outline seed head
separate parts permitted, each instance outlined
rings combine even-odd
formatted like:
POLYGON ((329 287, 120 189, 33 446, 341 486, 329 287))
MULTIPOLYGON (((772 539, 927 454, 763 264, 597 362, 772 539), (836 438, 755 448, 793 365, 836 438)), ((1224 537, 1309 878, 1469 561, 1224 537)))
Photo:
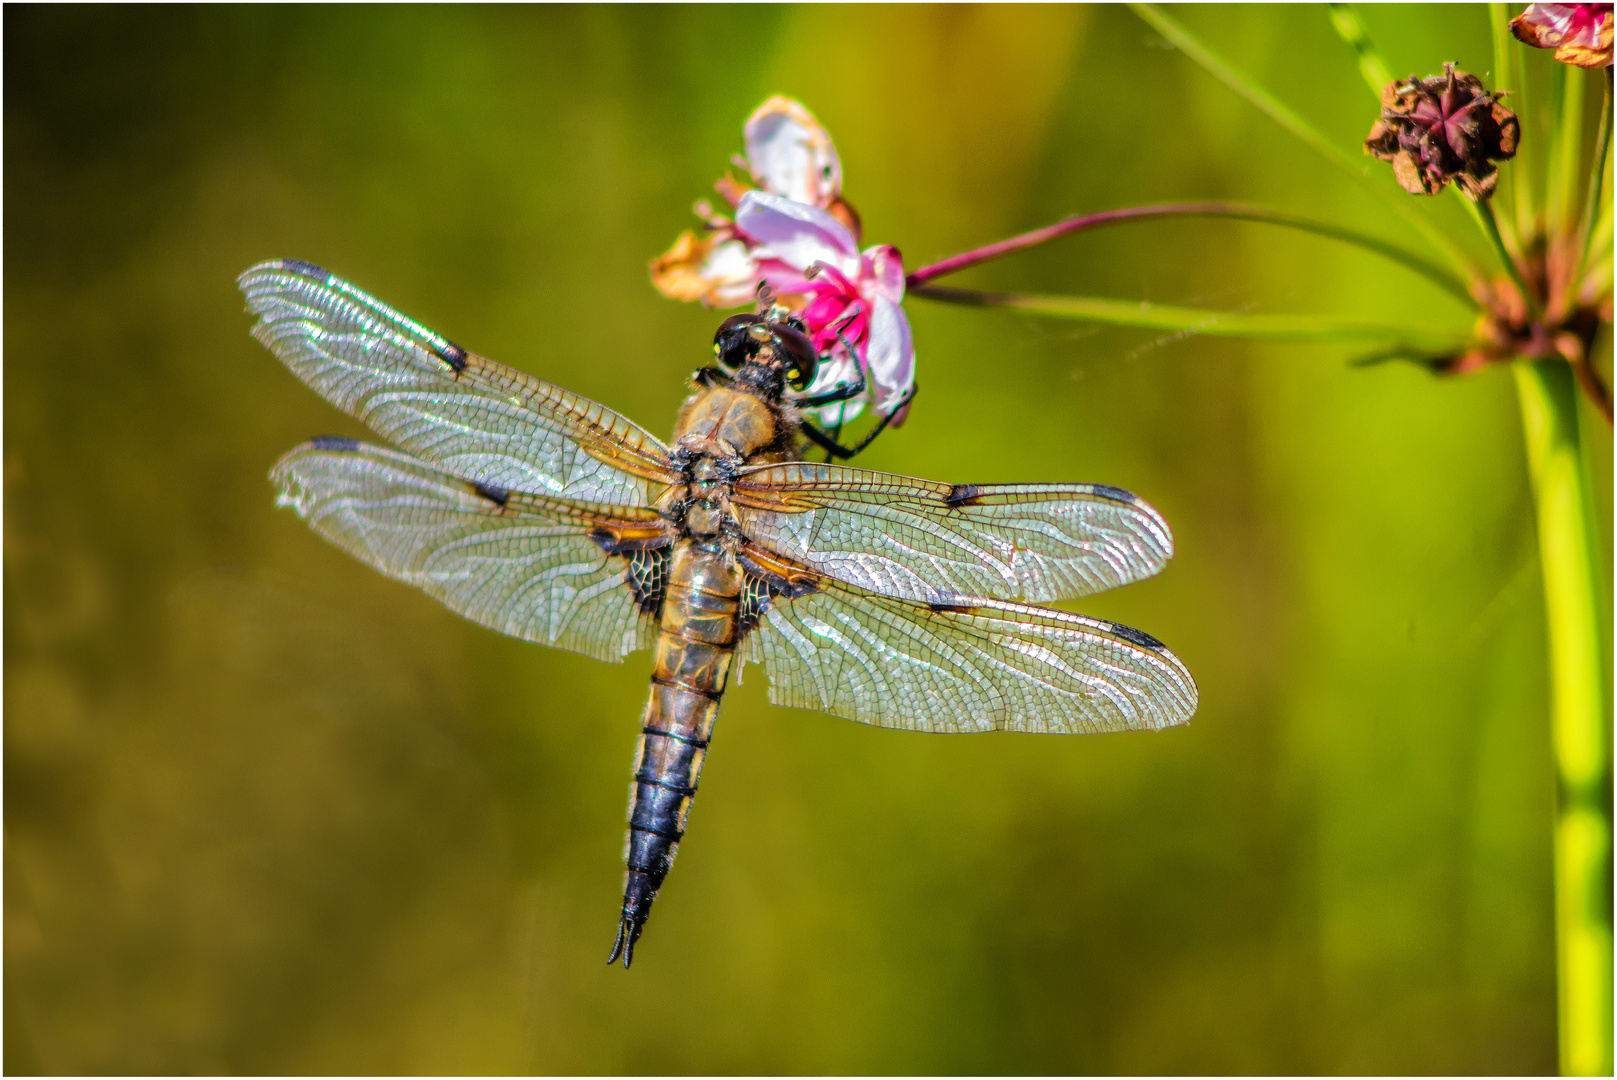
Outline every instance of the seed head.
POLYGON ((1391 83, 1382 91, 1383 112, 1365 141, 1365 152, 1392 163, 1400 185, 1411 194, 1436 194, 1452 179, 1474 202, 1490 198, 1499 178, 1495 161, 1510 159, 1516 152, 1520 130, 1516 115, 1499 103, 1502 93, 1490 94, 1475 76, 1456 70, 1454 63, 1445 63, 1445 74, 1422 80, 1415 77, 1391 83))

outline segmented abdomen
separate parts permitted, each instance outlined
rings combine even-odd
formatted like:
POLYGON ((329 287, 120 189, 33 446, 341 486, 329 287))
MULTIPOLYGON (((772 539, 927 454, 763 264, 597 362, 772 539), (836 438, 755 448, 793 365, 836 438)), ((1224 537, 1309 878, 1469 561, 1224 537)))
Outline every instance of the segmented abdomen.
POLYGON ((717 548, 686 539, 674 545, 650 690, 636 755, 626 856, 628 871, 618 937, 611 959, 622 953, 627 967, 655 896, 671 866, 684 831, 736 644, 742 577, 717 548))

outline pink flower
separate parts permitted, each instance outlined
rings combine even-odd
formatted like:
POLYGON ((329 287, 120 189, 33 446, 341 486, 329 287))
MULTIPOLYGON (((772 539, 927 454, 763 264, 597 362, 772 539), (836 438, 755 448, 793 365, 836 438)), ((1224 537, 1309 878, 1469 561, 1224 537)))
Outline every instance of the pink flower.
POLYGON ((1556 61, 1587 68, 1609 67, 1613 61, 1613 3, 1536 4, 1529 6, 1509 24, 1515 36, 1524 43, 1537 48, 1554 48, 1556 61))
POLYGON ((652 262, 653 284, 667 296, 721 308, 751 305, 759 285, 767 280, 779 302, 805 321, 815 348, 825 357, 806 396, 820 395, 856 382, 862 369, 868 388, 860 397, 810 411, 823 426, 835 426, 857 416, 869 402, 901 424, 904 405, 914 383, 914 349, 902 307, 904 276, 899 250, 887 245, 858 250, 861 225, 857 214, 841 195, 841 163, 828 133, 800 103, 777 95, 760 106, 744 126, 746 157, 735 161, 748 172, 756 188, 727 174, 715 187, 737 213, 734 222, 700 202, 696 212, 705 219, 704 236, 683 232, 669 251, 652 262))
MULTIPOLYGON (((749 190, 741 199, 735 222, 738 235, 749 244, 761 276, 787 306, 805 320, 814 348, 832 359, 822 365, 806 395, 812 396, 858 380, 858 369, 863 368, 876 409, 888 414, 903 405, 913 386, 915 359, 910 329, 901 307, 905 285, 901 254, 893 245, 878 245, 860 251, 851 233, 826 211, 773 194, 749 190), (842 342, 855 349, 851 358, 842 342)), ((819 409, 820 419, 829 424, 851 418, 861 410, 863 398, 819 409)))

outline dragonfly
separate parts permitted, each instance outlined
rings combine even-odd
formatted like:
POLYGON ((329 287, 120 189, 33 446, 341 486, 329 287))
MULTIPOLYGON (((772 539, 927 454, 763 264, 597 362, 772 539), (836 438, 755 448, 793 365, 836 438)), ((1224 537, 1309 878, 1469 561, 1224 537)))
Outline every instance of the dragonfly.
POLYGON ((293 509, 320 535, 386 575, 418 587, 464 617, 507 635, 616 663, 642 648, 654 651, 649 693, 637 745, 628 826, 624 897, 608 962, 628 965, 684 835, 731 667, 762 664, 773 703, 908 731, 1079 733, 1159 729, 1188 722, 1199 702, 1188 668, 1156 638, 1118 623, 1041 606, 1108 590, 1159 573, 1173 553, 1172 533, 1160 513, 1126 490, 1102 484, 949 484, 800 459, 815 444, 846 457, 857 451, 807 427, 798 410, 864 390, 858 383, 809 396, 819 361, 796 319, 765 297, 759 312, 727 318, 716 334, 714 363, 697 371, 670 444, 602 405, 468 351, 321 268, 299 261, 269 261, 239 276, 256 338, 312 389, 377 434, 380 445, 343 437, 318 437, 288 452, 272 469, 278 504, 293 509))

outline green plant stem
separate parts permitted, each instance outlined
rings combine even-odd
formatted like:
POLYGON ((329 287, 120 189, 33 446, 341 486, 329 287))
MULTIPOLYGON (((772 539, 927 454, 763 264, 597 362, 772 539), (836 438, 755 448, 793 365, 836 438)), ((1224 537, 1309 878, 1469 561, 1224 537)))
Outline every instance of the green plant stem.
POLYGON ((1371 90, 1378 100, 1382 91, 1393 79, 1391 72, 1368 35, 1353 5, 1346 3, 1329 3, 1329 8, 1333 25, 1340 37, 1354 48, 1359 58, 1359 68, 1371 90))
POLYGON ((1452 189, 1456 198, 1463 204, 1474 221, 1489 240, 1508 274, 1523 296, 1530 315, 1534 320, 1542 316, 1542 309, 1538 300, 1527 286, 1514 259, 1501 234, 1490 202, 1486 200, 1480 202, 1474 201, 1467 196, 1457 186, 1452 189))
MULTIPOLYGON (((1504 3, 1490 3, 1488 9, 1494 60, 1493 82, 1495 90, 1510 94, 1509 106, 1526 122, 1528 115, 1524 70, 1517 65, 1519 46, 1509 28, 1510 13, 1504 3)), ((1515 165, 1503 168, 1504 180, 1510 185, 1514 208, 1514 225, 1506 237, 1516 242, 1520 236, 1532 235, 1534 214, 1530 181, 1531 173, 1526 160, 1527 148, 1519 147, 1515 165)), ((1520 250, 1514 243, 1513 250, 1520 250)))
POLYGON ((1565 234, 1573 224, 1571 215, 1576 204, 1579 178, 1578 165, 1581 159, 1583 128, 1583 70, 1571 65, 1557 64, 1555 88, 1559 91, 1552 95, 1552 121, 1547 217, 1550 236, 1565 234))
POLYGON ((1585 206, 1580 219, 1580 228, 1582 236, 1580 270, 1587 266, 1604 186, 1607 158, 1610 150, 1613 100, 1612 68, 1606 68, 1603 72, 1603 94, 1598 133, 1597 151, 1589 178, 1585 206))
POLYGON ((1552 744, 1557 774, 1557 801, 1554 843, 1561 1072, 1576 1075, 1612 1074, 1612 982, 1610 749, 1597 599, 1599 586, 1588 479, 1578 430, 1577 393, 1568 364, 1558 359, 1514 364, 1536 505, 1550 654, 1552 744))
POLYGON ((907 276, 906 283, 912 289, 942 276, 1066 236, 1108 225, 1159 217, 1182 216, 1219 217, 1270 224, 1312 233, 1366 249, 1424 276, 1472 308, 1479 306, 1463 281, 1423 257, 1397 245, 1359 231, 1280 210, 1233 203, 1186 203, 1127 208, 1071 217, 1064 221, 918 268, 907 276))
POLYGON ((1353 159, 1277 99, 1241 75, 1203 45, 1179 23, 1153 4, 1133 3, 1132 7, 1138 15, 1187 56, 1276 122, 1357 181, 1364 184, 1456 267, 1463 278, 1477 277, 1477 270, 1469 258, 1434 226, 1408 204, 1404 192, 1395 193, 1370 179, 1361 160, 1353 159))
POLYGON ((1392 342, 1409 353, 1459 351, 1463 346, 1464 332, 1448 334, 1425 328, 1387 325, 1325 316, 1299 315, 1258 315, 1106 298, 985 292, 922 285, 910 291, 909 295, 960 304, 1009 308, 1035 314, 1086 321, 1204 335, 1256 339, 1364 341, 1392 342))

